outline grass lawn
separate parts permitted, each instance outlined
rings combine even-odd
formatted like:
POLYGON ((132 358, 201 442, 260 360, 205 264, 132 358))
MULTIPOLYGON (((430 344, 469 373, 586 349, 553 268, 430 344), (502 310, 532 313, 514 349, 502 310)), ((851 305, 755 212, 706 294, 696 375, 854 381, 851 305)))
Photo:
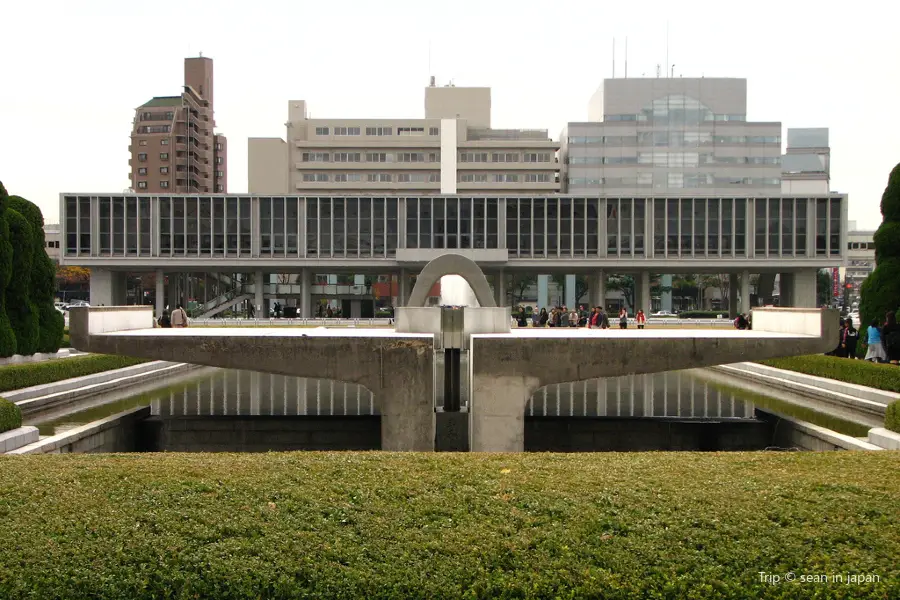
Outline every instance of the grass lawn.
POLYGON ((896 365, 873 363, 861 360, 855 360, 823 355, 805 355, 807 356, 789 357, 760 361, 761 364, 781 369, 790 370, 810 375, 817 376, 893 392, 900 392, 900 368, 896 365))
POLYGON ((878 452, 778 453, 481 454, 299 453, 243 454, 55 455, 0 458, 0 599, 282 598, 900 598, 900 452, 878 452), (877 583, 801 583, 800 576, 878 576, 877 583), (797 577, 793 582, 763 583, 760 573, 797 577))

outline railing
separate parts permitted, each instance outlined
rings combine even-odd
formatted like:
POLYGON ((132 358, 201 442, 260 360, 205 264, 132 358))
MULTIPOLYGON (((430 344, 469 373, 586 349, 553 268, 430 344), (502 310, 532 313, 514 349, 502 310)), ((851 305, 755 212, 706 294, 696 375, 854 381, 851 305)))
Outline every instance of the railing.
POLYGON ((393 320, 388 318, 358 318, 354 319, 332 318, 229 318, 215 319, 191 319, 191 325, 196 326, 227 327, 276 327, 281 326, 292 327, 385 327, 392 326, 393 320))

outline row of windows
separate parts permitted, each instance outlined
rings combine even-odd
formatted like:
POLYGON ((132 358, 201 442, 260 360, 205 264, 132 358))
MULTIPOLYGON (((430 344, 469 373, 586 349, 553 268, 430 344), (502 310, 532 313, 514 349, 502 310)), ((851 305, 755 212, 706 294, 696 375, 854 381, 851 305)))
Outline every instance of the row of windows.
POLYGON ((694 167, 708 164, 731 165, 767 165, 776 166, 781 164, 781 156, 767 157, 731 157, 717 156, 711 153, 681 152, 639 152, 634 156, 603 157, 597 156, 569 156, 566 163, 576 165, 589 165, 650 164, 654 166, 673 167, 694 167))
POLYGON ((623 187, 683 188, 696 188, 720 186, 748 187, 753 186, 779 187, 781 183, 780 177, 741 177, 717 176, 713 173, 652 173, 644 172, 632 177, 602 177, 598 178, 568 177, 569 187, 578 188, 598 186, 623 187))
MULTIPOLYGON (((361 136, 362 128, 358 126, 337 126, 332 128, 325 126, 315 127, 315 134, 318 136, 326 136, 330 135, 341 136, 361 136)), ((365 127, 365 136, 393 136, 394 132, 392 127, 365 127)), ((396 127, 396 135, 401 136, 410 136, 425 135, 425 127, 396 127)), ((428 136, 438 136, 440 132, 438 127, 428 127, 428 136)))
MULTIPOLYGON (((421 182, 438 183, 441 179, 440 172, 429 173, 340 173, 319 172, 315 173, 302 173, 302 181, 306 183, 325 183, 329 182, 350 183, 354 182, 385 183, 396 182, 400 183, 421 182)), ((466 183, 551 183, 555 181, 555 176, 551 173, 495 173, 480 172, 476 173, 463 173, 458 175, 458 181, 466 183)))
POLYGON ((553 158, 553 153, 547 152, 526 152, 522 153, 514 152, 493 153, 483 152, 464 152, 459 155, 460 162, 465 163, 507 162, 524 162, 529 163, 552 162, 553 158))
POLYGON ((496 183, 509 182, 516 183, 520 182, 531 183, 550 183, 555 181, 555 174, 547 173, 527 173, 523 174, 513 173, 492 173, 479 172, 475 173, 464 173, 459 175, 458 181, 466 183, 484 183, 491 182, 496 183))
POLYGON ((648 131, 629 136, 571 136, 567 138, 568 144, 573 145, 647 146, 670 147, 694 147, 712 144, 781 144, 781 136, 734 136, 716 135, 710 132, 672 131, 648 131))
MULTIPOLYGON (((138 153, 138 160, 141 162, 146 162, 148 157, 147 153, 138 153)), ((160 160, 169 160, 169 152, 163 152, 159 154, 160 160)))
POLYGON ((715 114, 707 109, 696 107, 683 107, 676 108, 671 106, 666 110, 648 110, 638 114, 620 114, 604 115, 604 121, 624 122, 623 121, 643 122, 664 120, 668 122, 675 120, 688 123, 709 122, 746 122, 746 115, 740 114, 715 114))
POLYGON ((160 112, 151 112, 142 112, 140 120, 143 121, 155 121, 166 120, 171 121, 174 117, 174 111, 160 112))
MULTIPOLYGON (((259 198, 259 252, 263 255, 355 256, 394 256, 402 233, 406 248, 506 248, 512 257, 550 257, 645 256, 650 248, 655 256, 840 256, 841 199, 757 198, 655 198, 508 197, 503 199, 476 197, 333 197, 259 198), (300 223, 305 205, 306 220, 300 223)), ((159 256, 253 256, 253 204, 249 197, 159 197, 159 256)), ((156 225, 152 222, 150 197, 95 197, 98 220, 95 230, 91 228, 91 197, 65 197, 66 254, 150 256, 156 225)))
POLYGON ((848 245, 848 249, 853 250, 874 250, 875 246, 874 242, 849 242, 848 245))
MULTIPOLYGON (((163 138, 158 141, 160 141, 160 145, 165 145, 165 146, 169 145, 169 139, 167 138, 163 138)), ((144 139, 140 140, 139 141, 139 146, 147 146, 148 144, 148 140, 144 139)))
MULTIPOLYGON (((136 188, 143 190, 148 189, 148 181, 138 181, 136 188)), ((160 180, 159 185, 161 189, 169 189, 169 181, 165 180, 160 180)))
POLYGON ((368 162, 386 163, 401 162, 409 163, 428 162, 440 162, 440 152, 427 153, 421 152, 401 152, 397 153, 385 152, 371 152, 367 153, 355 152, 303 152, 302 157, 303 162, 363 162, 363 158, 368 162))

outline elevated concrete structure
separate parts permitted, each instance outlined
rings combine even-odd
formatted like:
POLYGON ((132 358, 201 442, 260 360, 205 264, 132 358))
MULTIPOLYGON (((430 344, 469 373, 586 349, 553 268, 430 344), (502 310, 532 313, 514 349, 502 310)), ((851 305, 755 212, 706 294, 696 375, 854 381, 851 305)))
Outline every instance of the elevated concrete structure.
MULTIPOLYGON (((838 332, 836 310, 764 308, 754 310, 754 330, 679 330, 513 329, 507 333, 478 333, 468 334, 470 395, 470 448, 474 451, 523 451, 525 404, 535 391, 546 385, 628 374, 651 373, 830 351, 838 332)), ((192 328, 182 329, 154 329, 151 307, 96 307, 71 309, 70 329, 73 346, 81 350, 315 378, 325 378, 356 383, 372 391, 381 410, 382 450, 433 451, 435 435, 434 378, 435 333, 404 333, 381 329, 192 328)))
POLYGON ((71 309, 70 334, 73 346, 86 351, 148 358, 169 357, 164 360, 226 368, 245 369, 303 377, 332 379, 362 385, 372 392, 381 411, 382 450, 432 451, 434 447, 433 366, 433 336, 428 334, 402 333, 381 329, 325 329, 207 328, 153 329, 153 307, 94 307, 71 309))

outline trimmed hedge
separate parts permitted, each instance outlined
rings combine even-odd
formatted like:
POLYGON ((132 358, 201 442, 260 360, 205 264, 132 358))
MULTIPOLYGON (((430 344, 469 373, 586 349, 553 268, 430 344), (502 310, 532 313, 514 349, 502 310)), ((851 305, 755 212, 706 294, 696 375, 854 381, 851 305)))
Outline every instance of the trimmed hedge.
POLYGON ((5 291, 6 299, 6 308, 16 340, 16 353, 23 355, 32 355, 37 351, 39 340, 39 327, 37 311, 30 298, 33 255, 32 248, 32 228, 26 219, 18 212, 8 208, 6 214, 13 250, 14 277, 10 281, 5 291))
POLYGON ((759 362, 764 365, 798 372, 878 389, 894 392, 900 392, 900 366, 874 363, 862 360, 854 360, 822 355, 799 356, 764 360, 759 362))
POLYGON ((716 598, 897 598, 900 594, 897 453, 832 452, 503 454, 299 452, 254 454, 50 455, 0 458, 0 539, 13 542, 0 544, 0 596, 6 600, 50 598, 57 600, 311 598, 374 599, 421 598, 716 598), (766 583, 759 574, 872 574, 881 581, 861 584, 766 583))
POLYGON ((22 421, 22 417, 21 412, 18 406, 12 402, 0 397, 0 433, 12 430, 21 427, 22 421))
POLYGON ((149 361, 142 359, 112 355, 89 355, 62 359, 58 359, 34 363, 12 365, 0 367, 0 392, 24 388, 131 366, 149 361))
POLYGON ((897 311, 900 297, 900 163, 892 169, 881 202, 882 223, 874 235, 877 264, 875 270, 866 278, 861 287, 860 313, 862 325, 868 325, 874 318, 883 323, 887 311, 897 311))
POLYGON ((703 311, 697 310, 695 311, 685 311, 678 314, 678 318, 691 319, 715 319, 722 315, 727 319, 729 315, 727 310, 711 311, 703 311))
POLYGON ((885 421, 885 428, 891 431, 900 433, 900 401, 896 401, 890 404, 889 404, 886 410, 885 421))

